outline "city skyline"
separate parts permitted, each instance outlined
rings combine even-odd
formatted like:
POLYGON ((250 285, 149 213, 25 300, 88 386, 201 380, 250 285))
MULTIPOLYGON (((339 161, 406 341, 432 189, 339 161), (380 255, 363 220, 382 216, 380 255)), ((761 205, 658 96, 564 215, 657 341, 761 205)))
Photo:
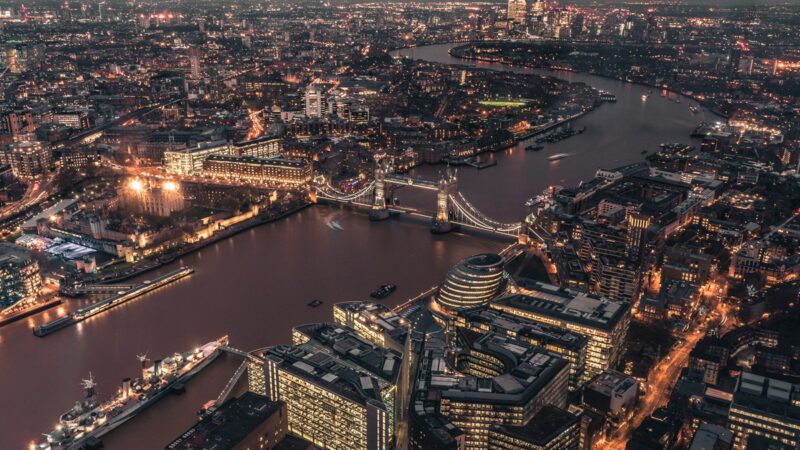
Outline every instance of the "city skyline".
POLYGON ((800 292, 800 83, 800 6, 785 2, 693 1, 300 2, 110 0, 0 3, 0 366, 4 367, 0 448, 63 449, 434 449, 667 450, 793 448, 800 445, 800 361, 796 355, 800 292))

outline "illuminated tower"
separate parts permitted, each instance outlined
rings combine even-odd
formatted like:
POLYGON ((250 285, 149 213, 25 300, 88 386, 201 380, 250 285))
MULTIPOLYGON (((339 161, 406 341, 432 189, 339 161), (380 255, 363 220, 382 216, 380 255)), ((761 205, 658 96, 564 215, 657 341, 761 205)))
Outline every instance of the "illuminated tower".
POLYGON ((518 24, 524 24, 527 11, 527 5, 525 0, 509 0, 508 4, 507 15, 508 21, 518 24))
POLYGON ((308 118, 321 118, 323 113, 322 102, 323 91, 317 85, 310 85, 306 88, 305 95, 305 113, 308 118))
POLYGON ((386 167, 383 159, 376 161, 375 174, 375 185, 373 206, 369 214, 370 220, 384 220, 389 218, 389 212, 386 206, 385 191, 385 181, 386 167))
POLYGON ((438 183, 437 198, 437 211, 432 223, 431 231, 434 233, 444 233, 449 232, 452 228, 452 223, 450 222, 449 205, 449 197, 456 191, 457 185, 457 180, 456 175, 452 173, 448 167, 447 171, 442 176, 438 183))
POLYGON ((629 211, 626 218, 627 225, 626 244, 626 255, 630 260, 639 261, 642 254, 645 235, 647 230, 651 224, 652 219, 648 216, 635 212, 629 211))
POLYGON ((199 53, 196 48, 191 48, 189 51, 190 64, 191 76, 194 79, 200 79, 200 68, 199 53))

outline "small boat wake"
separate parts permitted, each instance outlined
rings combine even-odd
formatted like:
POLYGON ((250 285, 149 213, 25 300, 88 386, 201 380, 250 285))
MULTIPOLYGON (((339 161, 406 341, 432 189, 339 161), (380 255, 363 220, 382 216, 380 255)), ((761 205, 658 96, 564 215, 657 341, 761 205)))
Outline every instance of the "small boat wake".
POLYGON ((335 219, 337 219, 342 215, 338 214, 333 214, 328 216, 327 216, 324 221, 326 225, 330 228, 335 231, 343 231, 344 229, 340 223, 335 219))
POLYGON ((548 157, 548 160, 552 162, 557 161, 563 159, 572 155, 573 154, 567 153, 557 153, 559 154, 555 154, 548 157))

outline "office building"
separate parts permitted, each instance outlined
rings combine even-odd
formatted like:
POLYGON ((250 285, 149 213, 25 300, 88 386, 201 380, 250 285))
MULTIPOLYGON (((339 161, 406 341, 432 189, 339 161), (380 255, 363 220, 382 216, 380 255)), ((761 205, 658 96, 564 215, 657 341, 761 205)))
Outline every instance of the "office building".
POLYGON ((245 156, 212 155, 203 160, 203 176, 228 182, 248 183, 253 184, 274 186, 289 185, 296 186, 310 183, 312 178, 312 165, 306 161, 280 158, 272 158, 268 159, 245 156))
POLYGON ((10 307, 23 300, 35 299, 41 289, 42 285, 38 262, 30 257, 27 250, 12 243, 0 243, 0 310, 10 307))
POLYGON ((22 180, 31 181, 41 178, 48 172, 52 163, 52 152, 48 144, 37 141, 24 141, 11 143, 6 152, 6 159, 11 166, 13 175, 22 180))
POLYGON ((621 373, 610 370, 596 376, 585 385, 583 392, 583 403, 600 413, 611 416, 620 416, 633 410, 637 402, 638 396, 638 382, 631 378, 621 373))
POLYGON ((508 2, 507 17, 508 21, 519 24, 524 24, 526 19, 527 9, 527 5, 525 0, 509 0, 508 2))
POLYGON ((267 135, 251 140, 234 143, 232 147, 232 154, 236 156, 245 156, 259 158, 271 158, 280 156, 282 149, 282 139, 267 135))
POLYGON ((731 450, 733 442, 733 433, 729 430, 721 426, 713 424, 702 423, 698 428, 693 437, 688 450, 731 450))
POLYGON ((488 304, 490 300, 498 294, 503 284, 503 260, 499 255, 487 253, 472 256, 461 261, 448 272, 439 290, 437 297, 438 304, 448 311, 454 311, 488 304))
POLYGON ((233 155, 233 150, 230 144, 226 141, 219 140, 199 143, 194 146, 176 150, 169 150, 164 152, 164 167, 167 173, 171 174, 187 176, 198 176, 202 174, 203 170, 203 163, 208 157, 218 155, 233 155))
MULTIPOLYGON (((294 345, 279 345, 264 352, 263 376, 248 374, 248 379, 262 384, 250 385, 250 390, 256 392, 262 389, 271 400, 287 402, 289 431, 324 449, 349 449, 384 450, 392 447, 395 434, 398 388, 402 355, 394 351, 377 347, 359 336, 352 330, 325 324, 313 324, 294 328, 292 335, 294 345)), ((249 369, 258 371, 257 365, 251 365, 249 369)))
POLYGON ((588 340, 586 336, 568 330, 518 317, 495 309, 486 308, 463 311, 453 320, 457 328, 479 333, 493 332, 515 338, 518 341, 533 346, 540 347, 558 354, 569 362, 569 391, 575 391, 582 385, 585 369, 588 340))
POLYGON ((465 449, 485 449, 488 445, 490 425, 524 426, 547 404, 565 408, 569 373, 567 361, 556 354, 537 347, 521 345, 511 338, 493 333, 478 335, 468 332, 462 335, 461 351, 456 357, 456 367, 461 373, 460 377, 449 377, 442 374, 433 374, 427 381, 437 388, 440 400, 439 411, 455 426, 465 431, 465 449))
POLYGON ((586 369, 584 375, 585 381, 604 371, 614 367, 624 354, 624 344, 630 324, 630 303, 618 302, 542 283, 534 283, 525 290, 525 295, 517 294, 493 300, 490 305, 494 308, 522 318, 572 331, 587 336, 589 340, 586 355, 586 369))
POLYGON ((729 411, 728 422, 728 427, 735 434, 734 443, 734 449, 745 450, 749 436, 760 436, 794 448, 800 446, 800 385, 774 378, 767 377, 748 372, 742 372, 738 379, 729 411))
POLYGON ((323 103, 323 97, 324 93, 321 87, 314 85, 309 85, 305 91, 305 115, 309 118, 322 118, 324 110, 323 103))
POLYGON ((490 427, 489 434, 488 448, 496 450, 578 450, 580 443, 581 422, 580 417, 572 414, 565 410, 548 404, 542 408, 525 426, 494 425, 490 427))
POLYGON ((240 397, 228 400, 212 413, 205 417, 166 446, 164 450, 236 450, 275 449, 286 436, 288 428, 286 404, 282 402, 271 402, 264 397, 247 391, 240 397))
POLYGON ((407 320, 382 304, 366 301, 361 302, 349 302, 335 304, 333 310, 334 322, 339 325, 351 328, 363 338, 380 347, 392 349, 401 353, 405 352, 410 323, 407 320))
POLYGON ((89 128, 90 124, 89 117, 86 111, 61 111, 53 114, 52 119, 52 123, 56 124, 60 124, 72 129, 80 130, 89 128))

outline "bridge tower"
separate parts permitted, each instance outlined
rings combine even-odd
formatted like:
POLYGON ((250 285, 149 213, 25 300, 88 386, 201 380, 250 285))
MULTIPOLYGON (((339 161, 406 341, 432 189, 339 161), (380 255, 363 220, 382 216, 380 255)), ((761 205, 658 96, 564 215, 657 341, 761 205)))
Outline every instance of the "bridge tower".
POLYGON ((518 235, 518 244, 524 246, 528 245, 530 242, 530 237, 528 233, 528 228, 526 223, 527 222, 523 221, 520 223, 520 227, 518 235))
POLYGON ((390 215, 386 205, 385 190, 385 177, 387 169, 384 163, 385 158, 380 160, 376 161, 375 174, 374 173, 375 181, 374 198, 372 208, 369 214, 370 220, 377 221, 388 219, 390 215))
POLYGON ((434 233, 445 233, 451 231, 453 227, 450 217, 450 196, 457 191, 457 177, 455 173, 451 172, 449 166, 446 171, 442 176, 438 183, 437 196, 437 211, 431 225, 431 231, 434 233))

